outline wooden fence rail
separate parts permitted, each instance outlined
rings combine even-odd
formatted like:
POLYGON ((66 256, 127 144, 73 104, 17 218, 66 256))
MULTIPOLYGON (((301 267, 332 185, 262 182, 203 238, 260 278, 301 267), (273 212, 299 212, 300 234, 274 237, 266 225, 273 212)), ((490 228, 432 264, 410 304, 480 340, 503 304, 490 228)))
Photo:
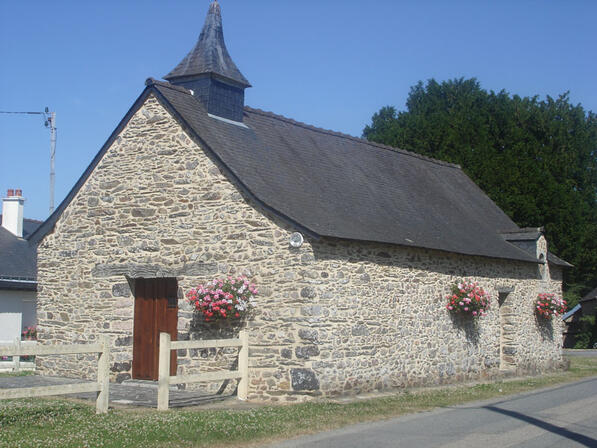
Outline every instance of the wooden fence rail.
MULTIPOLYGON (((22 368, 21 362, 28 362, 21 360, 21 356, 12 356, 12 361, 3 361, 1 357, 7 355, 0 355, 0 370, 9 369, 15 372, 20 372, 22 368)), ((7 342, 0 342, 0 347, 7 345, 12 347, 17 346, 34 347, 37 345, 37 341, 33 340, 21 340, 20 337, 14 339, 14 345, 7 342)), ((33 370, 31 369, 24 369, 27 370, 33 370)))
POLYGON ((248 393, 248 333, 244 330, 239 333, 239 338, 233 339, 202 340, 192 341, 171 341, 171 336, 167 333, 160 333, 159 360, 158 395, 157 406, 158 410, 167 410, 169 405, 169 386, 173 384, 218 381, 230 379, 240 379, 237 391, 237 397, 241 400, 246 400, 248 393), (171 350, 186 349, 221 348, 223 347, 240 347, 239 355, 238 370, 217 372, 211 372, 200 374, 170 376, 170 356, 171 350))
POLYGON ((21 344, 0 345, 0 356, 10 356, 15 357, 37 355, 73 354, 88 353, 99 353, 98 361, 97 382, 93 383, 77 383, 64 385, 5 389, 0 389, 0 400, 5 399, 25 398, 88 392, 97 392, 96 413, 106 413, 108 409, 109 387, 109 340, 108 336, 101 336, 101 343, 91 344, 65 345, 45 345, 29 346, 21 344))

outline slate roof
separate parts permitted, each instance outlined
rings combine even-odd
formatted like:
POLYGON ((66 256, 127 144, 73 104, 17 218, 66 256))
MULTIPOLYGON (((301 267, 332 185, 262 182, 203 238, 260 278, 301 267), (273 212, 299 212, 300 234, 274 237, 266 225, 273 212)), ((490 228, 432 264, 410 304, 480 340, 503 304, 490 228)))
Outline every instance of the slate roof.
POLYGON ((547 257, 549 263, 552 263, 559 266, 567 268, 571 268, 575 266, 558 257, 554 254, 550 252, 548 252, 547 257))
MULTIPOLYGON (((34 283, 37 277, 36 255, 36 245, 25 239, 35 232, 35 231, 42 223, 36 220, 24 219, 23 226, 23 238, 19 238, 4 228, 0 226, 0 289, 35 289, 34 283)), ((0 214, 0 223, 3 218, 0 214)))
POLYGON ((576 313, 581 310, 581 306, 582 305, 578 304, 577 305, 563 315, 562 314, 561 320, 564 321, 565 321, 576 313))
POLYGON ((580 301, 583 302, 585 302, 597 299, 597 288, 595 288, 584 296, 580 301))
POLYGON ((213 153, 250 194, 278 214, 318 236, 387 243, 436 249, 464 254, 537 262, 534 257, 504 240, 497 231, 518 231, 518 226, 485 195, 458 166, 338 133, 317 128, 257 109, 245 108, 244 127, 209 117, 200 103, 186 89, 157 81, 149 81, 150 87, 185 128, 189 129, 201 147, 213 153))
POLYGON ((231 81, 244 87, 250 87, 250 83, 242 74, 233 61, 228 52, 224 40, 220 6, 215 0, 210 6, 202 31, 195 46, 177 66, 163 78, 169 80, 180 78, 185 78, 205 74, 213 74, 217 76, 231 81))
POLYGON ((242 125, 208 116, 204 106, 185 88, 149 78, 147 86, 59 207, 30 238, 33 242, 39 241, 49 231, 115 139, 148 96, 154 95, 204 151, 219 162, 227 175, 232 179, 258 204, 312 237, 326 237, 376 242, 434 249, 455 253, 538 263, 536 258, 505 240, 500 232, 524 232, 456 165, 342 134, 314 127, 271 113, 246 107, 242 125))

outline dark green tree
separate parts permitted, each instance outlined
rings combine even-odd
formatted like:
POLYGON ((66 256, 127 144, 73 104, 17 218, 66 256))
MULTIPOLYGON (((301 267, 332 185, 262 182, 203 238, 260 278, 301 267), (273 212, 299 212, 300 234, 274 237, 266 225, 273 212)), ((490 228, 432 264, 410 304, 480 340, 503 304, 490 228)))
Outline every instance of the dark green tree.
POLYGON ((497 92, 483 90, 477 80, 462 78, 439 83, 434 80, 412 86, 406 105, 408 110, 399 113, 394 107, 385 107, 373 115, 371 124, 365 127, 362 135, 369 140, 398 147, 436 158, 460 164, 466 173, 520 226, 544 226, 551 250, 576 266, 566 277, 567 296, 573 300, 597 285, 597 115, 585 111, 582 106, 570 104, 568 92, 556 98, 520 97, 503 91, 497 92))

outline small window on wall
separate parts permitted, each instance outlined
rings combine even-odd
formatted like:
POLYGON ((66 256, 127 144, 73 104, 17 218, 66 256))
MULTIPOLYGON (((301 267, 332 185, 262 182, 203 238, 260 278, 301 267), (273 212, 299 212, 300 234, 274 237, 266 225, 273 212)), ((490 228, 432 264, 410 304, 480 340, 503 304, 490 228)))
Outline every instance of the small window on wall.
POLYGON ((545 254, 541 253, 539 257, 539 261, 541 262, 539 265, 539 271, 540 277, 543 281, 547 279, 547 263, 546 259, 545 254))

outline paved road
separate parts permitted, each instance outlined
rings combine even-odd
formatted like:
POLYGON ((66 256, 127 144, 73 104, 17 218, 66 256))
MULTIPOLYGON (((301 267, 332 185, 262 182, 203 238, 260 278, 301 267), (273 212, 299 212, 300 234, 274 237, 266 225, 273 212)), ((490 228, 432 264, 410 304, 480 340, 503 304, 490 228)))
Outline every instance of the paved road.
POLYGON ((566 356, 591 357, 597 357, 597 349, 565 349, 564 348, 563 353, 566 356))
POLYGON ((487 401, 411 415, 381 422, 356 425, 346 428, 288 441, 272 446, 276 448, 307 447, 313 448, 412 447, 435 447, 450 448, 475 447, 490 448, 523 447, 527 448, 572 447, 597 447, 597 377, 575 383, 537 392, 527 393, 506 399, 487 401))

